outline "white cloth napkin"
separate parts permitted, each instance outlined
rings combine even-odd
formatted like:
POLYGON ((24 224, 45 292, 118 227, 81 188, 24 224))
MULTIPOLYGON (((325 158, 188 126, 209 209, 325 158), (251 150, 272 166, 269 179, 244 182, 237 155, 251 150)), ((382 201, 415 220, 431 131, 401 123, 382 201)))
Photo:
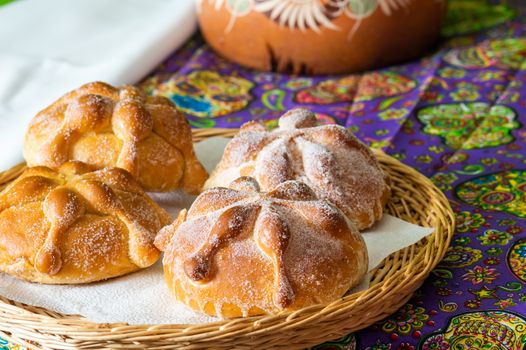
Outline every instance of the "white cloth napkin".
POLYGON ((18 0, 0 8, 0 150, 0 172, 22 161, 22 141, 29 121, 38 112, 66 92, 90 81, 101 80, 113 84, 136 83, 173 51, 188 39, 197 26, 194 0, 121 0, 117 1, 101 0, 18 0))
MULTIPOLYGON (((42 307, 68 314, 80 314, 92 321, 103 323, 124 322, 131 324, 194 324, 212 322, 219 319, 194 312, 182 304, 176 302, 170 293, 164 281, 162 266, 159 262, 152 267, 126 276, 88 285, 59 286, 30 283, 0 273, 0 295, 28 304, 42 307)), ((417 226, 385 214, 381 221, 363 233, 369 256, 369 272, 373 269, 386 257, 392 253, 417 242, 435 230, 417 226)), ((224 138, 212 138, 195 145, 196 154, 208 171, 214 168, 221 156, 228 140, 224 138)), ((153 199, 175 216, 182 207, 189 207, 193 198, 176 192, 169 194, 152 194, 153 199)), ((355 292, 369 288, 369 280, 368 275, 362 283, 350 292, 355 292)))

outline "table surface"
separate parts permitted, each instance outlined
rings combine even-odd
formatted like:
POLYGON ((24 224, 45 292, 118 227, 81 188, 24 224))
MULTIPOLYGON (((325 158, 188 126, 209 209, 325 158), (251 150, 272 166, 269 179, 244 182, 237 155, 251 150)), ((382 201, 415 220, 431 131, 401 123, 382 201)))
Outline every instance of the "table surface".
MULTIPOLYGON (((214 54, 197 33, 185 46, 170 57, 150 76, 140 83, 149 93, 168 96, 186 112, 193 127, 237 127, 247 120, 260 120, 274 126, 276 118, 292 107, 306 107, 315 111, 320 123, 337 123, 348 127, 371 146, 383 148, 387 153, 425 174, 447 195, 456 214, 457 228, 452 243, 443 260, 409 302, 393 315, 368 328, 335 341, 319 345, 315 349, 503 349, 523 349, 526 345, 526 170, 526 23, 526 1, 521 6, 486 0, 451 0, 443 39, 438 49, 420 60, 359 75, 324 77, 293 76, 249 70, 227 61, 214 54)), ((23 348, 0 339, 0 350, 23 348)))

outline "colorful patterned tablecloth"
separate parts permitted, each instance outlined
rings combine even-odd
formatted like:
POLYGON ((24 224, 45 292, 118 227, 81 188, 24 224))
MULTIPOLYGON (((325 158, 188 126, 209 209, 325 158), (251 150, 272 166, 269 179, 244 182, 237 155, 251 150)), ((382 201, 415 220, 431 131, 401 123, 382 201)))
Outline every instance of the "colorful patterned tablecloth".
MULTIPOLYGON (((419 61, 357 75, 325 77, 290 76, 245 69, 216 56, 198 34, 162 64, 142 85, 148 92, 168 96, 187 114, 194 128, 237 127, 247 120, 260 120, 271 126, 284 111, 293 107, 306 107, 315 111, 320 123, 337 123, 348 127, 372 147, 378 147, 431 178, 447 195, 456 213, 457 227, 452 243, 443 260, 409 302, 393 315, 368 328, 334 341, 320 345, 315 349, 407 349, 466 349, 517 350, 526 349, 526 107, 526 1, 507 2, 476 0, 452 0, 442 42, 439 49, 419 61)), ((0 350, 20 348, 0 340, 0 350)))

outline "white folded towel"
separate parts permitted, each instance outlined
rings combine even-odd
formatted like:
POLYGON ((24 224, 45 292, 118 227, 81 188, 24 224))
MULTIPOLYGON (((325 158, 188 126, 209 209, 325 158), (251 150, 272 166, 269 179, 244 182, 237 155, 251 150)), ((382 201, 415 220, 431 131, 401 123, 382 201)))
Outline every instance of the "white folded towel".
POLYGON ((194 0, 121 0, 117 1, 103 0, 18 0, 0 8, 0 172, 22 161, 22 142, 28 123, 35 114, 66 92, 87 82, 99 80, 114 84, 134 83, 141 79, 173 51, 188 39, 197 26, 194 0))

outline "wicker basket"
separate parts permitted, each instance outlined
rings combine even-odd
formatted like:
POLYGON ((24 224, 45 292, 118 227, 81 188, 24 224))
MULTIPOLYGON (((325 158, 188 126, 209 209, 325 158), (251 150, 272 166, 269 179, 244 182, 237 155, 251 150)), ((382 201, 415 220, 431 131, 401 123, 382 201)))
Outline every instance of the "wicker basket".
MULTIPOLYGON (((404 220, 436 229, 432 235, 409 247, 395 253, 384 260, 381 266, 374 270, 369 289, 337 300, 327 305, 316 305, 293 312, 287 312, 272 316, 264 316, 226 320, 214 323, 194 325, 154 325, 98 324, 87 321, 80 316, 64 315, 48 310, 19 303, 0 296, 0 336, 29 348, 58 349, 192 349, 254 349, 258 348, 286 349, 303 348, 341 337, 346 334, 366 327, 394 312, 407 301, 441 259, 447 248, 454 230, 454 217, 447 199, 428 179, 416 171, 379 151, 375 151, 380 163, 392 178, 393 197, 387 206, 387 212, 404 220)), ((211 136, 233 136, 238 130, 228 129, 194 130, 194 140, 198 141, 211 136)), ((0 174, 0 189, 22 172, 24 165, 20 165, 0 174)))

